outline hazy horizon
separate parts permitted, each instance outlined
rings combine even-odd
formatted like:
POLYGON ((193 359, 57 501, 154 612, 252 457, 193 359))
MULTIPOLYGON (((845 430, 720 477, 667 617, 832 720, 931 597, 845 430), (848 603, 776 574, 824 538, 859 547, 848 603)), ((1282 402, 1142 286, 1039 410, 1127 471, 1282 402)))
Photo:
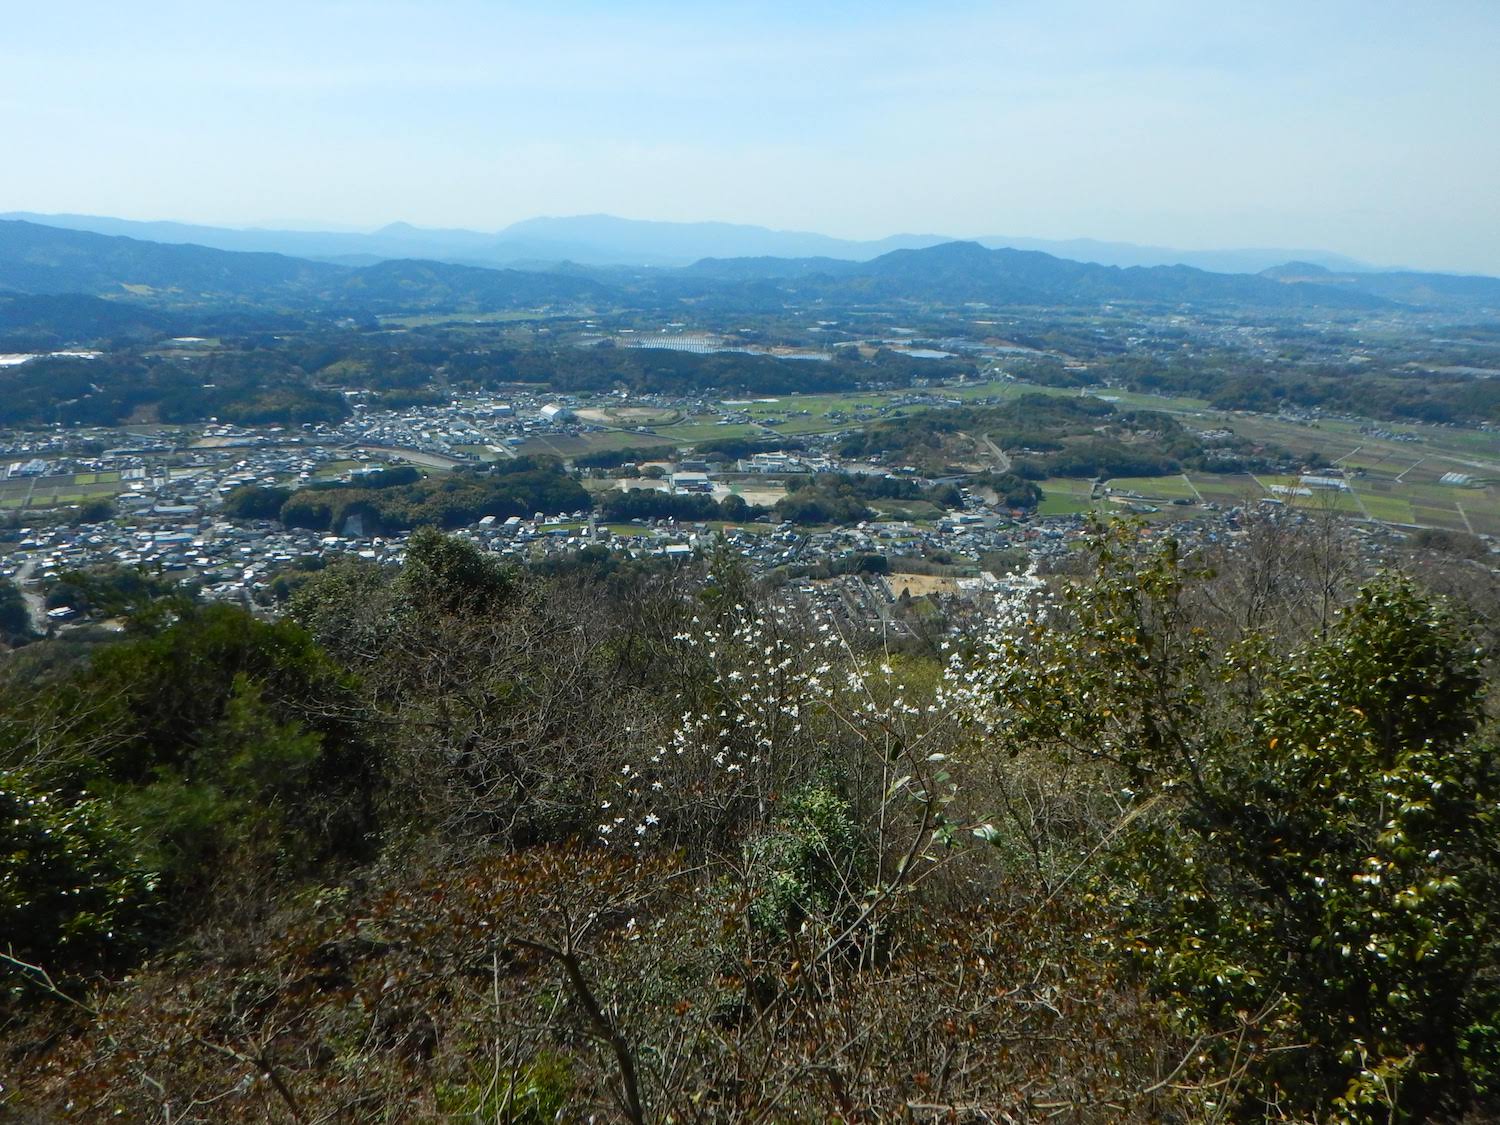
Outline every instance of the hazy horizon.
POLYGON ((1257 6, 1255 13, 1210 11, 1186 3, 930 4, 918 11, 888 3, 824 5, 812 13, 787 5, 579 4, 564 12, 540 5, 275 2, 230 11, 176 2, 118 9, 93 2, 11 13, 13 51, 0 78, 0 118, 13 149, 0 209, 265 228, 374 229, 392 222, 493 231, 538 215, 610 214, 650 220, 735 222, 865 240, 903 233, 1116 241, 1186 250, 1304 246, 1381 264, 1497 274, 1500 266, 1500 150, 1488 131, 1500 103, 1499 6, 1461 1, 1421 14, 1392 3, 1257 6))

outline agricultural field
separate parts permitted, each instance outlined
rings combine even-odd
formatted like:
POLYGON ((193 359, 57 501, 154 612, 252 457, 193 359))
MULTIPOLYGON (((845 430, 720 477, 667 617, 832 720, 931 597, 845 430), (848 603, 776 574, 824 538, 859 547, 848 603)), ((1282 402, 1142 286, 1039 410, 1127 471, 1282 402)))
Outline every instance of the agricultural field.
POLYGON ((1347 473, 1352 500, 1366 518, 1407 526, 1420 526, 1500 535, 1500 434, 1436 426, 1393 426, 1378 437, 1363 433, 1352 423, 1337 421, 1308 424, 1261 416, 1234 417, 1236 432, 1254 433, 1298 452, 1314 447, 1347 473), (1443 483, 1446 474, 1459 474, 1469 480, 1462 484, 1443 483))
POLYGON ((0 480, 0 509, 13 511, 26 508, 43 509, 81 503, 99 497, 111 498, 126 490, 118 472, 108 472, 0 480))
MULTIPOLYGON (((1500 487, 1484 484, 1455 486, 1409 474, 1399 481, 1394 473, 1365 470, 1349 476, 1347 491, 1318 488, 1305 489, 1297 476, 1189 474, 1185 477, 1116 479, 1108 483, 1115 496, 1125 489, 1151 502, 1171 502, 1190 484, 1203 502, 1228 508, 1271 497, 1294 507, 1337 511, 1352 517, 1410 527, 1428 527, 1500 536, 1500 487), (1306 491, 1282 492, 1275 488, 1306 491)), ((1046 516, 1086 510, 1087 482, 1052 479, 1041 483, 1046 497, 1039 511, 1046 516)), ((1195 509, 1189 506, 1164 515, 1190 515, 1195 509)))
MULTIPOLYGON (((1347 474, 1348 492, 1314 490, 1312 497, 1271 493, 1270 485, 1301 487, 1297 478, 1195 472, 1157 478, 1122 478, 1107 482, 1113 493, 1134 492, 1149 503, 1188 499, 1229 507, 1273 496, 1292 505, 1330 507, 1355 517, 1411 527, 1420 526, 1500 535, 1500 434, 1473 429, 1393 423, 1377 426, 1344 419, 1299 420, 1275 416, 1210 411, 1194 400, 1109 392, 1118 405, 1169 410, 1192 429, 1228 429, 1240 436, 1284 448, 1308 459, 1309 466, 1326 463, 1347 474), (1469 477, 1464 484, 1442 483, 1445 473, 1469 477)), ((1046 496, 1039 511, 1047 516, 1088 510, 1089 482, 1052 478, 1041 483, 1046 496)), ((1014 392, 1056 393, 1050 389, 1011 383, 1014 392)), ((1175 518, 1196 510, 1179 508, 1152 518, 1175 518)))

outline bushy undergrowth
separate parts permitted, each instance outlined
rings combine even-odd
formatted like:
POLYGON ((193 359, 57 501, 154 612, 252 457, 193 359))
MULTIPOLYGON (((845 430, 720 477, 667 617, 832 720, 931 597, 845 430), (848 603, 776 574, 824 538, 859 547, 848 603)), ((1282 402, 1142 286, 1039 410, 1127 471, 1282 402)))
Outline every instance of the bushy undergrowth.
POLYGON ((723 548, 702 572, 518 571, 436 532, 417 536, 399 573, 352 561, 309 575, 279 623, 177 600, 140 608, 127 637, 77 655, 34 644, 6 664, 0 708, 0 908, 6 927, 2 1108, 41 1120, 868 1121, 1455 1120, 1500 1109, 1498 772, 1485 700, 1489 666, 1455 604, 1396 574, 1360 575, 1336 544, 1261 525, 1215 556, 1187 557, 1128 528, 1098 528, 1086 572, 1048 578, 1024 572, 934 650, 894 647, 787 601, 769 602, 723 548))

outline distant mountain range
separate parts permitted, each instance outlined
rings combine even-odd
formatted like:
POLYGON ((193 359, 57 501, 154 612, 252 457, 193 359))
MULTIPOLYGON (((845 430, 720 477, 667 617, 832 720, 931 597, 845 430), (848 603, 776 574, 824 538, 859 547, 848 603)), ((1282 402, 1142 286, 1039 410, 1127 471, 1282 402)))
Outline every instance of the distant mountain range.
MULTIPOLYGON (((362 266, 381 259, 414 258, 487 266, 567 262, 589 265, 685 266, 704 258, 778 257, 868 261, 897 249, 918 249, 955 241, 953 235, 901 234, 870 241, 845 240, 815 233, 779 231, 757 226, 715 222, 684 223, 631 220, 605 215, 529 219, 492 233, 458 229, 426 229, 399 222, 369 233, 226 228, 166 222, 142 222, 95 216, 11 212, 0 218, 172 244, 188 243, 224 250, 276 253, 362 266)), ((985 247, 1038 251, 1077 261, 1116 266, 1186 265, 1214 272, 1253 273, 1290 261, 1303 261, 1341 272, 1369 271, 1372 267, 1333 253, 1303 249, 1239 249, 1195 251, 1087 239, 1055 240, 988 235, 969 239, 985 247)))
POLYGON ((959 242, 893 250, 865 262, 832 257, 703 259, 683 268, 576 266, 548 269, 489 268, 434 260, 394 259, 354 266, 263 252, 231 251, 190 244, 168 244, 11 220, 0 222, 0 294, 33 298, 32 303, 0 316, 2 326, 26 311, 57 336, 73 315, 79 326, 71 335, 86 338, 85 325, 127 323, 146 329, 150 318, 112 316, 84 297, 204 316, 255 310, 256 314, 349 315, 426 311, 475 312, 548 306, 591 311, 629 308, 680 309, 684 300, 720 309, 778 310, 789 305, 839 307, 920 304, 1098 308, 1102 303, 1247 309, 1333 309, 1438 308, 1470 314, 1500 313, 1500 279, 1406 272, 1335 271, 1311 262, 1287 262, 1260 274, 1216 273, 1181 265, 1117 267, 1063 259, 1045 253, 959 242))

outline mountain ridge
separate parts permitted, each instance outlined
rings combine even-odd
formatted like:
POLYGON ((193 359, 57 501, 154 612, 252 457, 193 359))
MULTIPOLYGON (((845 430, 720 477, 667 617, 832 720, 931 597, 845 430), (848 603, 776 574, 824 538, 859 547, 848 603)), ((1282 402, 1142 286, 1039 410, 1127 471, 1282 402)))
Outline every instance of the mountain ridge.
MULTIPOLYGON (((425 228, 400 220, 368 232, 236 228, 162 221, 143 221, 73 214, 47 214, 19 211, 0 214, 0 218, 168 243, 191 243, 217 249, 279 253, 316 259, 417 257, 468 264, 511 265, 522 262, 571 260, 590 265, 687 266, 705 258, 777 257, 788 258, 822 257, 866 262, 894 249, 917 249, 963 239, 949 235, 902 233, 871 240, 844 239, 812 232, 779 230, 751 224, 719 222, 667 222, 627 219, 605 214, 533 217, 492 232, 452 228, 425 228)), ((1330 251, 1264 248, 1189 250, 1094 239, 1045 239, 990 234, 969 238, 991 249, 1035 250, 1066 259, 1118 266, 1183 264, 1213 272, 1256 273, 1290 260, 1308 260, 1339 272, 1364 272, 1375 268, 1330 251)))

